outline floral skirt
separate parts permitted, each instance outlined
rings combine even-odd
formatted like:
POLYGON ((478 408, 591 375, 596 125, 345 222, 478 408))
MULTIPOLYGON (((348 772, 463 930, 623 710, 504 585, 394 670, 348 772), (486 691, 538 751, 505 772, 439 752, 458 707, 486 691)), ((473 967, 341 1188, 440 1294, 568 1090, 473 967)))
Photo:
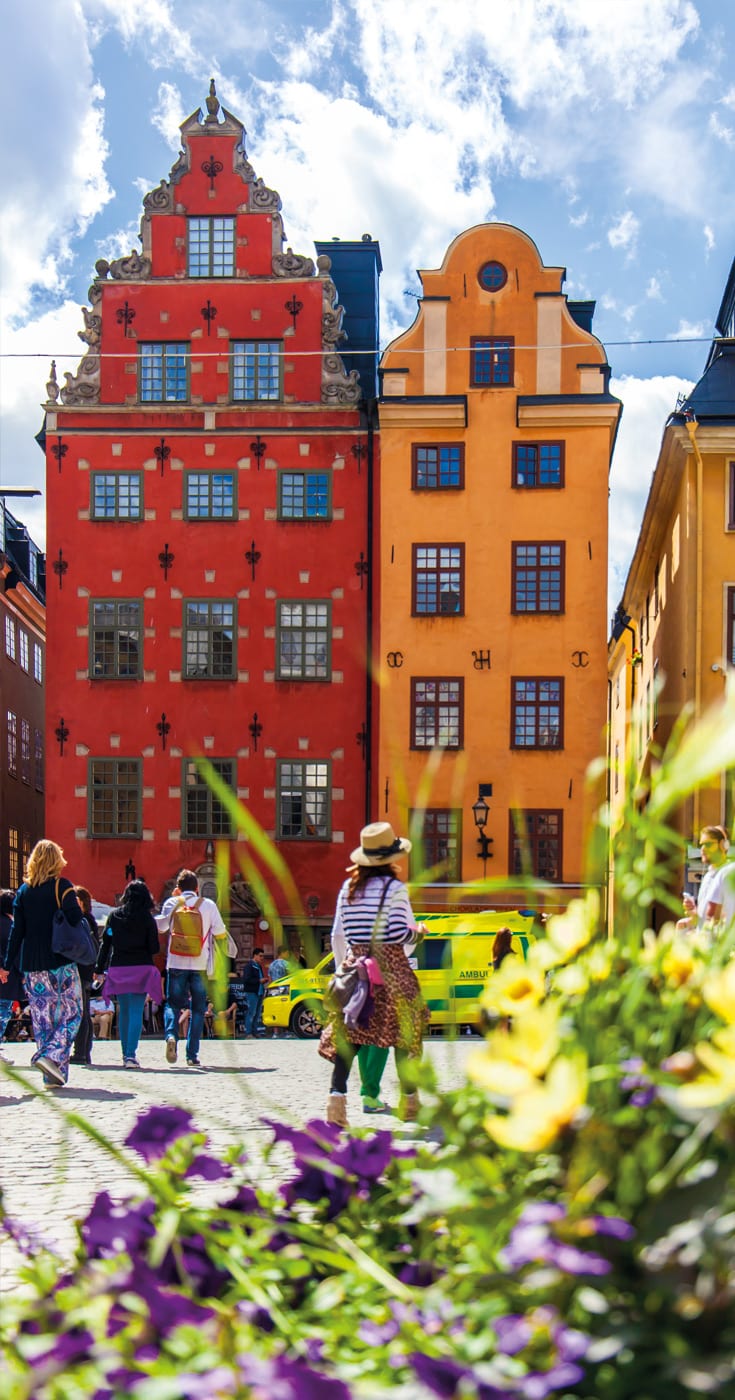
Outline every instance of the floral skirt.
MULTIPOLYGON (((320 1039, 319 1054, 334 1063, 341 1040, 356 1045, 369 1045, 387 1048, 392 1046, 404 1050, 411 1056, 420 1057, 423 1034, 429 1019, 416 976, 409 964, 403 946, 377 944, 372 951, 382 973, 384 984, 375 988, 373 1009, 366 1025, 346 1029, 341 1009, 331 1005, 329 1019, 320 1039)), ((350 961, 354 953, 348 952, 346 961, 350 961)))

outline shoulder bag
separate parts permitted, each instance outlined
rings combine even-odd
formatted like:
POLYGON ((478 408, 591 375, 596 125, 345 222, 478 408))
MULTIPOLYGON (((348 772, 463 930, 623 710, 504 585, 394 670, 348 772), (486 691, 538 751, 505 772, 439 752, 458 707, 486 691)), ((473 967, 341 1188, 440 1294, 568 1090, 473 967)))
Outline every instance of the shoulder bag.
POLYGON ((57 907, 53 916, 52 941, 52 951, 68 960, 83 966, 93 965, 96 961, 98 952, 97 944, 86 919, 83 915, 79 924, 73 925, 68 921, 63 909, 63 898, 74 888, 70 886, 59 900, 59 879, 55 883, 55 895, 57 907))

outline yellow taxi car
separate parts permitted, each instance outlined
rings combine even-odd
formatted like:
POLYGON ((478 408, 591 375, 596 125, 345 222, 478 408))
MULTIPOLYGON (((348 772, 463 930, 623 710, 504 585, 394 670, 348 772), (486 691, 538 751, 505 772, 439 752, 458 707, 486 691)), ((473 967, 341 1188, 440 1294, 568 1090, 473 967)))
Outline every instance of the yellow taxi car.
MULTIPOLYGON (((416 914, 416 921, 426 924, 427 934, 411 957, 430 1016, 430 1027, 472 1028, 479 1024, 479 998, 488 976, 492 974, 492 950, 495 936, 500 928, 509 928, 513 934, 512 951, 523 958, 532 939, 533 912, 505 910, 457 914, 416 914)), ((298 1038, 313 1038, 319 1034, 325 1017, 324 995, 335 966, 331 952, 312 969, 295 969, 290 975, 268 984, 264 998, 262 1016, 265 1027, 292 1031, 298 1038)))

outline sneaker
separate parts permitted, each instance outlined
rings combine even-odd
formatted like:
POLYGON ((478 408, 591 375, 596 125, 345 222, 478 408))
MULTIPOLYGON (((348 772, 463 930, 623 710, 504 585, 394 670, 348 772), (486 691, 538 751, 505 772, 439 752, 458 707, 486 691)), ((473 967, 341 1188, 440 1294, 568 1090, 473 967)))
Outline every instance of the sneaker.
POLYGON ((53 1084, 62 1086, 66 1083, 63 1073, 54 1061, 47 1056, 41 1055, 35 1061, 36 1067, 41 1069, 45 1077, 51 1080, 53 1084))
POLYGON ((123 1058, 123 1067, 127 1069, 141 1069, 141 1066, 136 1057, 132 1056, 123 1058))
POLYGON ((191 1069, 199 1070, 203 1070, 204 1068, 199 1059, 195 1058, 191 1059, 187 1058, 187 1067, 191 1069))
POLYGON ((176 1038, 170 1035, 166 1040, 166 1046, 165 1053, 167 1062, 170 1064, 176 1063, 177 1057, 177 1045, 176 1038))
POLYGON ((4 1052, 0 1051, 0 1061, 4 1063, 12 1066, 15 1062, 12 1058, 5 1054, 4 1052))
POLYGON ((389 1105, 380 1099, 365 1096, 363 1099, 363 1112, 367 1114, 387 1113, 392 1111, 389 1105))

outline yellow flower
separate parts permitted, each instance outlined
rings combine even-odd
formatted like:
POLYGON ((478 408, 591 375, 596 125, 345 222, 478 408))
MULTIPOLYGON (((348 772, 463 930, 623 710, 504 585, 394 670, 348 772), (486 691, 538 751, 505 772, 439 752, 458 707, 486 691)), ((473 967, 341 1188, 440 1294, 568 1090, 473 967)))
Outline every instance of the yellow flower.
POLYGON ((694 956, 691 948, 685 939, 678 937, 672 939, 670 944, 662 959, 661 968, 668 982, 677 987, 681 987, 688 982, 693 975, 697 966, 697 961, 694 956))
POLYGON ((735 1025, 735 960, 731 960, 722 970, 707 977, 702 987, 702 994, 708 1006, 730 1026, 735 1025))
POLYGON ((554 949, 557 962, 565 962, 571 959, 589 943, 593 935, 599 915, 599 896, 597 891, 589 891, 585 899, 572 900, 563 915, 553 916, 548 921, 546 932, 548 941, 554 949))
POLYGON ((588 990, 589 980, 584 969, 578 962, 562 968, 555 974, 553 979, 554 987, 567 996, 575 996, 583 994, 588 990))
POLYGON ((486 1117, 484 1125, 488 1133, 499 1145, 521 1151, 540 1151, 552 1144, 562 1130, 572 1124, 586 1103, 587 1079, 587 1060, 582 1054, 570 1058, 560 1057, 553 1062, 544 1082, 517 1095, 507 1116, 492 1114, 486 1117))
POLYGON ((482 1006, 502 1016, 515 1016, 539 1004, 545 997, 545 982, 543 971, 531 962, 524 962, 517 958, 506 958, 498 971, 489 978, 480 1001, 482 1006))
POLYGON ((496 1031, 489 1036, 485 1047, 470 1056, 467 1067, 468 1076, 477 1084, 492 1094, 511 1098, 520 1092, 535 1087, 537 1077, 544 1074, 558 1049, 558 1009, 552 1003, 526 1011, 509 1032, 496 1031))

